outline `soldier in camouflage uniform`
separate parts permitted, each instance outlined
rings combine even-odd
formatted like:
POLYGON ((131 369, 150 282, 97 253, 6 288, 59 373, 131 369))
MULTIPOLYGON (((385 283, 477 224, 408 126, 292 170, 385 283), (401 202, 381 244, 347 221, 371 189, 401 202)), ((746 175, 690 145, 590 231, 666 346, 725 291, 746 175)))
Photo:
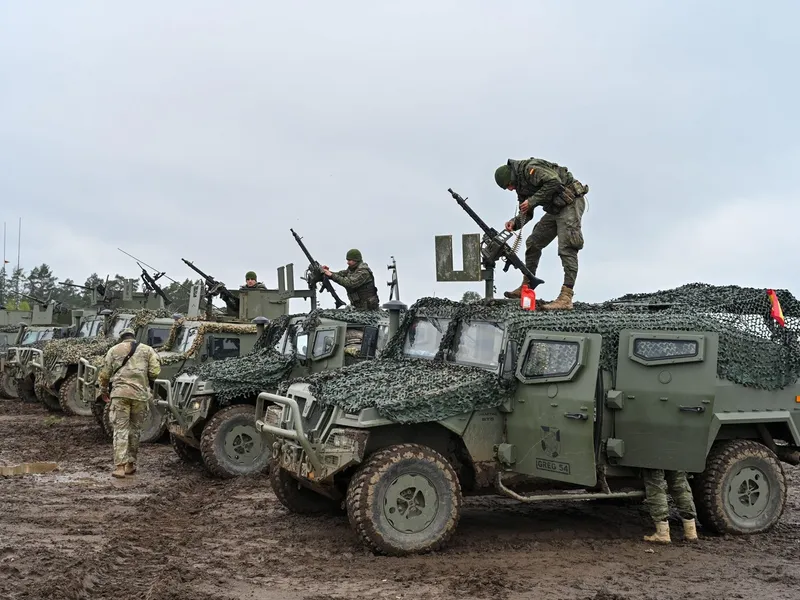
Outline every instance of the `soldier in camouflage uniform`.
POLYGON ((668 489, 678 509, 683 522, 685 540, 694 541, 698 539, 696 529, 696 511, 691 489, 684 471, 666 471, 658 469, 641 469, 646 493, 645 503, 656 526, 656 532, 652 535, 644 536, 644 540, 650 542, 671 543, 668 519, 669 510, 667 496, 668 489))
POLYGON ((141 428, 148 409, 148 404, 151 393, 150 386, 161 371, 160 362, 157 354, 150 346, 135 341, 135 333, 133 329, 127 328, 120 333, 119 343, 112 347, 106 354, 103 365, 98 375, 98 380, 104 401, 111 402, 110 419, 113 429, 114 477, 121 478, 135 473, 141 428))
POLYGON ((248 271, 245 276, 246 283, 245 286, 241 286, 244 288, 255 289, 267 289, 262 283, 257 281, 257 274, 253 271, 248 271))
POLYGON ((322 267, 323 272, 332 281, 342 286, 346 289, 351 305, 355 308, 361 310, 377 310, 380 304, 373 274, 368 265, 362 261, 362 255, 358 249, 352 249, 347 252, 346 257, 348 268, 338 272, 331 272, 327 265, 322 267))
MULTIPOLYGON (((586 203, 585 198, 588 188, 575 179, 568 169, 542 159, 532 158, 524 160, 509 160, 495 171, 495 181, 503 189, 518 192, 519 214, 505 224, 508 231, 520 230, 532 218, 535 207, 541 206, 546 214, 538 221, 526 242, 525 264, 535 274, 544 248, 558 238, 558 253, 561 259, 564 272, 563 286, 556 301, 542 305, 542 309, 572 309, 573 290, 578 272, 578 253, 584 245, 581 223, 586 203)), ((503 294, 508 298, 520 298, 521 287, 503 294)), ((529 284, 527 278, 523 277, 523 285, 529 284)))

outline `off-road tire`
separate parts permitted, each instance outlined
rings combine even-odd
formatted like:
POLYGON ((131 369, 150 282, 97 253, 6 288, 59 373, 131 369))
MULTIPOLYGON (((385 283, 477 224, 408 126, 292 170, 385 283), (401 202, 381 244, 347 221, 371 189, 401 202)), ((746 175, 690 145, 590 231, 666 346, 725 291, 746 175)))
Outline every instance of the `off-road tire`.
MULTIPOLYGON (((162 438, 166 430, 166 415, 161 414, 161 420, 157 427, 151 427, 149 430, 144 427, 149 423, 147 415, 142 425, 142 431, 140 437, 140 443, 151 443, 156 442, 162 438)), ((111 402, 104 403, 102 419, 102 426, 106 439, 113 442, 113 426, 110 420, 110 414, 111 402)), ((152 404, 149 407, 150 410, 157 410, 152 404)))
POLYGON ((696 476, 693 486, 699 521, 712 532, 743 535, 762 533, 771 529, 779 520, 785 508, 787 489, 785 474, 779 460, 771 450, 759 442, 741 439, 722 442, 711 448, 704 472, 696 476), (749 516, 738 514, 730 502, 731 498, 742 503, 739 507, 755 514, 749 516), (758 506, 751 509, 747 507, 746 503, 754 503, 758 506))
POLYGON ((83 401, 78 397, 77 388, 77 381, 78 375, 75 373, 66 378, 62 383, 59 389, 58 398, 60 406, 65 414, 79 416, 88 416, 92 415, 92 410, 90 406, 85 405, 83 401))
POLYGON ((211 417, 205 425, 200 437, 200 447, 204 465, 212 475, 225 479, 264 472, 270 466, 271 450, 267 437, 255 428, 255 408, 251 405, 233 405, 220 410, 211 417), (238 428, 239 436, 235 435, 237 447, 247 449, 260 447, 260 451, 251 462, 239 462, 226 451, 226 439, 232 428, 238 428))
MULTIPOLYGON (((14 381, 18 396, 18 397, 22 402, 35 403, 43 402, 38 397, 35 390, 35 386, 27 378, 22 380, 16 379, 14 381)), ((56 409, 60 411, 60 406, 56 409)))
POLYGON ((341 513, 340 503, 300 485, 300 483, 285 470, 274 463, 269 472, 270 483, 274 493, 281 504, 291 512, 304 515, 341 513))
POLYGON ((9 372, 3 372, 0 376, 0 397, 7 399, 19 399, 19 396, 16 384, 14 379, 9 372))
POLYGON ((171 433, 169 435, 171 445, 173 449, 182 462, 189 464, 197 464, 202 462, 202 456, 200 450, 188 444, 171 433))
POLYGON ((448 460, 433 449, 417 444, 401 444, 390 446, 371 455, 350 481, 347 492, 346 505, 349 521, 363 543, 375 553, 401 556, 425 553, 443 548, 455 531, 460 517, 462 494, 457 474, 448 460), (430 494, 435 493, 436 509, 432 518, 421 530, 412 533, 402 532, 390 522, 387 513, 394 511, 399 518, 405 518, 415 507, 411 500, 431 500, 423 495, 423 490, 430 494), (396 495, 394 506, 387 492, 396 495), (422 478, 419 483, 412 481, 411 477, 422 478), (406 516, 402 512, 401 505, 406 508, 406 516), (403 491, 404 484, 412 486, 403 491), (422 482, 423 488, 417 487, 422 482))
POLYGON ((111 401, 107 402, 104 402, 101 425, 106 439, 113 442, 113 426, 110 420, 110 415, 111 401))
POLYGON ((103 415, 105 407, 105 403, 101 400, 95 400, 92 405, 92 414, 98 424, 102 429, 103 426, 103 415))
POLYGON ((45 387, 34 384, 33 388, 36 399, 48 409, 52 412, 62 412, 58 397, 50 393, 45 387))
POLYGON ((142 424, 142 430, 140 438, 140 443, 157 443, 164 437, 167 431, 167 413, 163 411, 151 401, 148 401, 148 407, 149 411, 142 424))

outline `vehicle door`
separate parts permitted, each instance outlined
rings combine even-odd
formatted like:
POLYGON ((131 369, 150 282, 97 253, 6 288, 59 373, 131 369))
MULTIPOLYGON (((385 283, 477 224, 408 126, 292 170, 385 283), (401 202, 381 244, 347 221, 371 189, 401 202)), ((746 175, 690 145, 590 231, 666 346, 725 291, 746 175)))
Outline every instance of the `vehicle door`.
POLYGON ((635 467, 701 472, 704 468, 715 397, 718 337, 716 333, 645 331, 624 330, 620 333, 615 388, 617 399, 614 406, 614 437, 622 442, 615 458, 616 464, 635 467))
POLYGON ((536 331, 528 333, 520 350, 515 374, 519 382, 511 411, 506 416, 507 440, 512 447, 514 459, 513 471, 527 475, 592 487, 596 482, 596 462, 594 436, 596 417, 598 372, 602 337, 597 334, 565 334, 557 332, 536 331))

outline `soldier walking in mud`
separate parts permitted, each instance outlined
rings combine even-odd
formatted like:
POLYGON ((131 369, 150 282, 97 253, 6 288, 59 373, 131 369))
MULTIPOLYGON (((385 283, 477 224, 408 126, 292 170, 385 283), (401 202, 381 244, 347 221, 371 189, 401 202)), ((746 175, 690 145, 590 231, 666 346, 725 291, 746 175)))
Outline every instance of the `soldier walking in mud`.
POLYGON ((357 249, 352 249, 347 252, 346 257, 348 269, 332 273, 327 265, 322 265, 322 271, 332 281, 344 287, 346 291, 351 304, 354 308, 361 310, 378 310, 380 302, 373 274, 367 263, 363 262, 361 252, 357 249))
POLYGON ((113 429, 113 450, 115 467, 112 473, 113 477, 122 478, 135 473, 142 425, 147 412, 151 385, 162 369, 157 353, 149 345, 135 341, 135 331, 130 328, 122 329, 118 343, 108 351, 98 377, 101 392, 105 402, 111 402, 110 419, 113 429))
MULTIPOLYGON (((585 196, 589 188, 576 180, 568 169, 542 159, 532 158, 524 160, 509 160, 495 171, 495 181, 503 189, 517 192, 520 213, 504 226, 509 231, 521 230, 532 217, 535 207, 541 206, 546 214, 537 222, 526 242, 525 264, 535 276, 543 248, 558 238, 558 251, 564 271, 564 281, 559 295, 554 302, 544 304, 541 309, 572 310, 573 292, 578 270, 578 253, 584 245, 581 223, 586 203, 585 196)), ((503 294, 508 298, 520 298, 523 285, 528 285, 527 277, 523 277, 522 286, 503 294)))
POLYGON ((669 510, 667 496, 667 488, 679 511, 683 524, 685 541, 694 541, 698 539, 696 529, 696 510, 691 490, 685 472, 679 471, 666 471, 658 469, 642 469, 643 478, 646 495, 645 503, 655 524, 656 532, 652 535, 644 536, 644 540, 649 542, 670 543, 671 541, 668 519, 669 510))

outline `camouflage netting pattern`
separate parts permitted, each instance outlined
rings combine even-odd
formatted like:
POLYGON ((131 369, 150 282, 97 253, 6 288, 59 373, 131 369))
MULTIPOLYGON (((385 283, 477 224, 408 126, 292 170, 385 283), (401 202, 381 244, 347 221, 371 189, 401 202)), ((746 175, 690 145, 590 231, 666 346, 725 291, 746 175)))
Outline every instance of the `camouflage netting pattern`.
MULTIPOLYGON (((43 352, 43 361, 45 368, 51 369, 60 364, 76 365, 81 357, 89 359, 97 356, 105 355, 109 349, 118 343, 118 339, 106 337, 97 337, 93 338, 68 338, 49 341, 45 346, 43 352)), ((106 322, 105 336, 110 335, 118 316, 132 315, 131 321, 128 326, 134 328, 137 332, 140 328, 156 318, 169 318, 172 313, 163 309, 155 310, 147 309, 118 309, 111 314, 106 322)))
POLYGON ((696 283, 654 293, 632 294, 597 304, 576 303, 572 311, 524 311, 514 300, 486 300, 464 303, 438 298, 422 298, 408 310, 401 321, 398 333, 388 343, 381 358, 329 372, 294 378, 281 384, 278 393, 285 394, 292 383, 308 383, 313 396, 323 404, 338 406, 351 414, 366 408, 375 408, 381 416, 399 423, 419 423, 439 420, 474 410, 499 406, 517 384, 515 378, 501 378, 493 371, 448 363, 456 346, 459 324, 483 320, 501 322, 519 350, 530 331, 602 334, 601 367, 615 374, 620 332, 625 329, 663 331, 715 332, 719 335, 718 376, 741 385, 768 390, 780 389, 797 381, 800 370, 800 302, 788 291, 776 290, 785 319, 785 328, 770 317, 771 303, 765 289, 710 285, 696 283), (438 352, 432 360, 404 357, 403 351, 406 335, 417 317, 427 316, 451 319, 442 337, 438 352))
POLYGON ((209 381, 219 404, 226 406, 233 398, 254 396, 263 391, 273 391, 281 381, 288 377, 299 362, 296 357, 296 339, 294 335, 299 327, 306 332, 313 332, 323 319, 338 320, 349 324, 376 325, 382 320, 388 319, 388 313, 381 311, 361 311, 351 308, 343 309, 317 309, 307 314, 303 313, 283 316, 270 322, 263 335, 259 337, 252 352, 242 357, 225 359, 187 368, 184 372, 196 375, 202 380, 209 381), (274 348, 288 329, 292 346, 290 354, 282 354, 274 348))
POLYGON ((188 319, 184 318, 178 319, 172 327, 168 337, 164 344, 157 349, 167 352, 175 344, 177 336, 185 322, 199 322, 199 331, 192 344, 185 352, 159 356, 162 366, 177 363, 194 357, 204 342, 205 334, 226 333, 244 335, 257 333, 257 326, 252 324, 209 321, 193 317, 188 319))

